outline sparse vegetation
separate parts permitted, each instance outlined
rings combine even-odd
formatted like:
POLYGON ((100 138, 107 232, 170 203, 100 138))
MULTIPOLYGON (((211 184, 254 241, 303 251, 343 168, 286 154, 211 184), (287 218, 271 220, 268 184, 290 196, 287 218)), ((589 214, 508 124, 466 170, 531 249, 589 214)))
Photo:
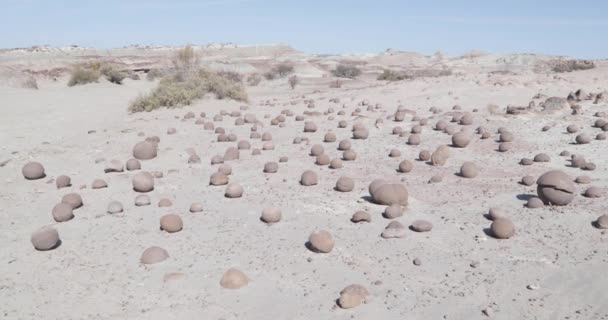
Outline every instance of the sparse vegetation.
POLYGON ((587 70, 595 68, 595 62, 588 60, 577 60, 571 59, 573 60, 555 60, 548 62, 552 67, 552 71, 559 73, 576 71, 581 70, 587 70))
POLYGON ((147 72, 146 77, 147 80, 152 81, 156 79, 161 78, 167 73, 166 70, 157 68, 152 68, 147 72))
POLYGON ((94 61, 87 63, 78 65, 73 68, 70 79, 68 83, 70 87, 77 85, 81 85, 89 83, 97 82, 102 75, 109 81, 116 84, 122 84, 122 81, 128 76, 127 72, 119 70, 116 66, 99 61, 94 61))
POLYGON ((173 65, 176 70, 180 70, 182 72, 187 72, 199 69, 200 61, 199 56, 195 53, 194 49, 191 45, 187 45, 182 49, 177 51, 172 60, 173 65))
POLYGON ((337 77, 344 78, 348 78, 353 79, 359 76, 362 72, 360 69, 353 65, 347 64, 339 64, 332 72, 333 75, 337 77))
POLYGON ((386 81, 399 81, 411 78, 404 72, 385 69, 382 74, 378 76, 377 80, 386 81))
POLYGON ((343 82, 343 81, 339 79, 335 79, 337 80, 331 82, 329 85, 330 88, 342 88, 343 82))
POLYGON ((37 91, 38 87, 37 80, 32 76, 30 76, 22 82, 22 87, 28 89, 36 89, 37 91))
POLYGON ((269 71, 265 73, 264 72, 264 77, 268 80, 273 80, 279 78, 283 78, 290 74, 294 72, 294 68, 293 64, 289 63, 282 63, 274 67, 269 71))
POLYGON ((70 78, 68 82, 68 86, 71 87, 77 85, 81 85, 95 82, 99 82, 98 81, 101 75, 99 71, 91 68, 87 68, 83 66, 76 66, 72 71, 70 78))
POLYGON ((243 75, 237 72, 231 71, 220 71, 217 73, 221 76, 234 82, 242 83, 243 81, 243 75))
POLYGON ((119 70, 117 69, 113 66, 108 64, 105 64, 101 66, 100 71, 101 75, 102 75, 110 82, 117 84, 122 84, 122 81, 127 77, 127 73, 119 70))
POLYGON ((252 73, 254 74, 250 74, 247 78, 246 81, 249 86, 255 86, 259 85, 262 80, 262 77, 257 73, 252 73))
POLYGON ((288 82, 292 90, 300 83, 300 79, 295 75, 294 75, 290 77, 289 76, 288 82))

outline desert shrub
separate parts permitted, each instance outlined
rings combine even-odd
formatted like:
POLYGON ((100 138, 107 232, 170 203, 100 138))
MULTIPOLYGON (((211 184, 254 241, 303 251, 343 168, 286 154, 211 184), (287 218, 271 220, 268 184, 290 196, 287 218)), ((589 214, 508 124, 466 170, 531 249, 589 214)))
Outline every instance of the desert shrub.
POLYGON ((264 72, 264 77, 268 80, 273 80, 279 78, 283 78, 290 74, 294 72, 294 68, 293 64, 289 63, 282 63, 280 64, 275 66, 269 71, 265 73, 264 72))
POLYGON ((277 78, 279 76, 272 70, 264 73, 264 78, 267 80, 273 80, 277 78))
POLYGON ((300 79, 295 75, 294 75, 290 77, 289 76, 288 83, 292 90, 300 83, 300 79))
POLYGON ((140 78, 139 74, 131 70, 127 70, 129 71, 126 71, 127 75, 128 78, 132 80, 140 80, 140 78))
POLYGON ((127 73, 119 70, 115 67, 111 65, 105 64, 107 65, 102 65, 100 68, 100 73, 110 82, 117 84, 122 84, 122 81, 127 77, 127 73))
POLYGON ((37 80, 32 76, 30 76, 23 81, 21 86, 24 88, 29 89, 39 89, 38 87, 37 80))
POLYGON ((259 85, 262 80, 262 77, 257 73, 252 73, 254 74, 250 74, 247 78, 246 81, 249 86, 255 86, 259 85))
POLYGON ((163 69, 153 68, 147 72, 146 77, 147 80, 152 81, 158 78, 162 78, 167 72, 163 69))
POLYGON ((452 70, 450 69, 445 68, 439 69, 433 69, 427 68, 429 69, 422 69, 414 70, 412 74, 412 78, 433 77, 439 77, 452 75, 452 70))
POLYGON ((183 48, 178 50, 175 54, 172 60, 175 69, 185 71, 190 71, 198 69, 200 60, 194 49, 191 45, 188 45, 183 48))
POLYGON ((404 72, 386 69, 378 76, 377 80, 386 81, 399 81, 411 78, 410 76, 409 76, 404 72))
POLYGON ((552 70, 558 73, 569 72, 581 70, 586 70, 595 68, 595 62, 588 60, 577 60, 571 59, 573 60, 554 60, 549 62, 550 65, 552 65, 552 70))
POLYGON ((73 86, 78 85, 89 84, 87 83, 97 82, 101 75, 98 69, 89 68, 85 66, 76 66, 72 71, 70 78, 68 82, 68 86, 72 87, 73 86))
POLYGON ((343 81, 339 79, 335 79, 337 80, 330 82, 329 87, 332 88, 342 88, 343 82, 343 81))
POLYGON ((220 71, 217 73, 221 76, 234 82, 242 83, 243 81, 243 77, 240 73, 232 71, 220 71))
POLYGON ((337 77, 354 79, 355 78, 359 76, 362 72, 360 69, 353 65, 345 64, 339 64, 332 72, 333 75, 337 77))
POLYGON ((247 101, 248 99, 244 88, 241 83, 236 82, 218 73, 205 70, 198 70, 189 73, 177 72, 162 78, 158 86, 154 89, 150 93, 138 96, 129 106, 129 111, 133 112, 150 111, 162 107, 175 107, 185 105, 189 105, 195 100, 203 98, 206 94, 210 93, 214 94, 217 99, 233 99, 239 101, 247 101))

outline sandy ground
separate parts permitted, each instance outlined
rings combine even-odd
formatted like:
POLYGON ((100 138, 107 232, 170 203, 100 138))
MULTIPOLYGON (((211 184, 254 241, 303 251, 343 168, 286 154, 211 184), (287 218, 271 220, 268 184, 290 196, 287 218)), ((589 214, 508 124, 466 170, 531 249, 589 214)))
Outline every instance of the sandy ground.
MULTIPOLYGON (((603 68, 558 75, 526 72, 506 76, 472 72, 450 76, 386 83, 365 76, 338 89, 327 88, 328 78, 303 77, 303 83, 292 91, 282 79, 249 88, 250 104, 206 99, 187 107, 128 115, 126 108, 131 99, 154 86, 153 82, 128 80, 121 86, 105 82, 68 88, 64 81, 39 80, 39 91, 0 85, 0 162, 9 160, 0 170, 0 245, 0 319, 495 319, 608 319, 607 295, 608 235, 591 224, 599 215, 608 213, 605 197, 592 200, 581 195, 589 185, 577 185, 577 195, 569 206, 529 209, 522 206, 537 190, 517 183, 525 175, 538 176, 551 169, 561 169, 572 177, 589 174, 593 186, 608 188, 608 142, 595 140, 585 145, 572 144, 576 135, 566 133, 566 125, 575 124, 594 137, 602 130, 592 127, 595 112, 606 111, 606 103, 580 102, 584 113, 572 116, 568 110, 554 114, 504 115, 506 105, 527 105, 537 93, 562 97, 579 88, 598 93, 608 87, 608 72, 603 68), (217 141, 217 135, 182 117, 187 111, 205 112, 209 121, 222 111, 234 112, 244 106, 262 122, 257 131, 272 133, 275 149, 253 156, 250 150, 241 150, 239 160, 229 162, 234 170, 229 180, 244 186, 243 198, 225 199, 223 187, 209 186, 209 176, 218 169, 209 160, 237 143, 217 141), (451 136, 431 129, 439 119, 450 120, 453 105, 460 105, 465 112, 477 108, 470 131, 482 125, 495 134, 483 141, 476 134, 467 149, 450 148, 451 156, 445 166, 435 167, 417 160, 413 171, 406 174, 395 171, 402 159, 416 160, 420 151, 451 143, 451 136), (429 233, 408 232, 404 239, 384 239, 379 236, 390 221, 382 217, 384 207, 367 201, 369 183, 378 177, 402 181, 408 188, 410 200, 405 215, 397 220, 407 226, 416 219, 430 220, 435 227, 429 233), (141 162, 143 170, 164 172, 151 193, 152 206, 135 207, 131 179, 135 172, 104 173, 105 160, 129 160, 134 145, 143 139, 139 134, 160 136, 158 158, 141 162), (322 144, 330 158, 339 157, 338 141, 350 138, 353 123, 364 123, 370 130, 369 139, 351 141, 359 158, 336 170, 316 165, 309 153, 312 144, 322 144), (410 131, 413 121, 393 122, 392 116, 400 104, 428 119, 419 146, 406 145, 407 138, 390 134, 396 125, 410 131), (516 235, 508 240, 496 240, 486 233, 491 222, 483 216, 491 206, 505 208, 516 227, 516 235), (50 209, 68 192, 79 192, 85 203, 68 222, 54 223, 50 209), (335 306, 340 290, 353 283, 364 285, 370 292, 368 303, 346 311, 335 306), (63 243, 53 251, 34 251, 29 235, 43 225, 54 225, 63 243), (310 233, 321 228, 331 231, 337 244, 329 254, 312 253, 304 246, 310 233), (310 110, 321 114, 305 117, 320 126, 316 133, 303 133, 304 122, 288 116, 285 127, 271 126, 269 120, 288 108, 298 115, 310 110), (223 289, 218 281, 229 267, 239 267, 252 281, 240 290, 223 289), (146 266, 139 261, 142 250, 154 245, 165 248, 171 257, 162 263, 146 266), (184 221, 184 230, 173 235, 159 230, 159 218, 165 213, 178 213, 184 221), (46 167, 46 179, 25 181, 20 168, 29 161, 38 161, 46 167), (583 155, 598 166, 594 172, 570 167, 561 150, 583 155), (496 152, 498 127, 507 127, 516 137, 512 151, 496 152), (258 219, 263 208, 272 205, 282 208, 283 221, 269 227, 258 219), (480 176, 467 180, 456 175, 463 161, 474 161, 480 170, 480 176), (308 187, 299 185, 300 174, 308 168, 319 173, 319 185, 308 187), (345 193, 332 190, 341 175, 355 179, 355 190, 345 193), (547 152, 552 161, 521 167, 519 159, 547 152), (351 214, 364 209, 372 215, 371 223, 351 224, 351 214), (264 163, 289 156, 274 175, 262 172, 264 163), (72 187, 57 190, 52 180, 63 173, 72 177, 72 187), (114 199, 124 204, 124 213, 107 215, 106 206, 114 199), (195 148, 203 163, 188 164, 188 148, 195 148), (89 187, 95 178, 106 179, 109 188, 94 190, 89 187), (337 134, 337 143, 323 143, 323 137, 330 130, 337 134), (192 202, 203 202, 204 212, 189 213, 192 202), (157 204, 162 197, 174 201, 170 208, 160 208, 157 204), (428 184, 430 177, 442 173, 443 182, 428 184), (370 111, 359 103, 365 100, 380 108, 370 111), (307 137, 311 143, 293 144, 294 137, 307 137), (399 158, 387 157, 393 147, 402 151, 399 158), (315 109, 309 109, 304 99, 315 99, 315 109), (445 112, 435 115, 428 111, 434 105, 445 112), (338 128, 338 120, 347 120, 348 128, 338 128), (498 112, 489 112, 488 104, 498 105, 498 112), (173 136, 165 133, 171 126, 178 130, 173 136), (360 116, 350 116, 356 108, 361 108, 360 116), (552 130, 541 132, 544 125, 553 125, 552 130), (331 107, 336 112, 323 115, 331 107), (414 266, 415 257, 423 263, 414 266), (385 120, 376 128, 378 118, 385 120)), ((261 149, 262 141, 249 138, 251 125, 235 126, 236 117, 225 116, 214 124, 261 149)), ((483 66, 490 70, 495 65, 482 59, 483 66)))

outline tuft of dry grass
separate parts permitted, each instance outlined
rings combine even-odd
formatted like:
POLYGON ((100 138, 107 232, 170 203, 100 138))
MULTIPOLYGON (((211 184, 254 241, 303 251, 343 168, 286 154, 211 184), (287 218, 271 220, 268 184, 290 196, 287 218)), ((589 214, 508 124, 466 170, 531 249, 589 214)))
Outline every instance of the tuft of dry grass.
POLYGON ((68 86, 71 87, 78 85, 82 85, 95 82, 99 82, 98 81, 101 75, 99 71, 91 68, 87 68, 83 66, 76 66, 72 71, 70 78, 68 82, 68 86))
POLYGON ((382 74, 380 74, 377 78, 377 80, 384 81, 399 81, 407 79, 408 79, 412 78, 409 76, 404 72, 386 69, 385 69, 382 74))
POLYGON ((127 72, 118 69, 118 67, 111 64, 108 64, 101 61, 94 61, 78 65, 73 68, 70 78, 68 82, 68 86, 82 85, 99 81, 99 78, 103 76, 107 81, 117 84, 122 84, 122 81, 128 76, 127 72))

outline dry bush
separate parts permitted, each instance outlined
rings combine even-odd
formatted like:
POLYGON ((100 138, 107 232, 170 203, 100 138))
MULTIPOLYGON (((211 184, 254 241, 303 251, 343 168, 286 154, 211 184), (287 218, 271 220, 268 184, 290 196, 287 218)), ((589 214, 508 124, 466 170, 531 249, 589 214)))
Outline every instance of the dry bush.
POLYGON ((260 84, 262 80, 262 77, 257 73, 252 73, 254 74, 250 74, 247 78, 246 81, 249 86, 256 86, 260 84))
POLYGON ((386 69, 385 69, 382 74, 380 74, 377 78, 377 80, 386 81, 399 81, 412 78, 404 72, 386 69))
POLYGON ((581 70, 587 70, 595 68, 595 62, 588 60, 577 60, 571 59, 573 60, 553 60, 548 63, 553 67, 551 69, 555 72, 559 73, 576 71, 581 70))
POLYGON ((130 112, 150 111, 162 107, 173 107, 189 105, 195 100, 203 98, 206 94, 210 93, 214 94, 217 99, 233 99, 239 101, 247 101, 248 99, 244 88, 241 83, 235 82, 217 73, 205 70, 199 70, 186 74, 180 71, 162 78, 157 88, 148 94, 141 95, 132 102, 129 107, 130 112))
POLYGON ((343 82, 343 81, 339 79, 335 79, 337 80, 330 82, 329 87, 332 88, 342 88, 343 82))
POLYGON ((300 83, 300 79, 295 75, 294 75, 290 77, 289 76, 288 83, 292 90, 300 83))
POLYGON ((188 71, 192 71, 198 69, 200 62, 199 56, 196 53, 191 45, 188 45, 183 48, 177 51, 174 56, 172 60, 175 69, 188 72, 188 71))
POLYGON ((412 75, 411 76, 412 78, 433 77, 439 77, 452 75, 452 73, 453 73, 451 69, 444 68, 440 69, 433 69, 427 68, 429 69, 421 69, 413 71, 412 75))
POLYGON ((333 75, 337 77, 354 79, 355 78, 359 76, 362 72, 360 69, 353 65, 343 64, 339 64, 332 72, 333 75))
POLYGON ((220 71, 217 73, 221 76, 234 82, 242 83, 243 81, 243 77, 240 73, 232 71, 220 71))
POLYGON ((96 82, 98 81, 101 75, 98 69, 94 69, 83 66, 76 66, 72 71, 70 78, 68 82, 68 86, 71 87, 77 85, 81 85, 96 82))
POLYGON ((127 73, 119 70, 115 67, 111 65, 107 64, 100 66, 100 73, 110 82, 117 84, 122 84, 122 81, 127 77, 127 73))
POLYGON ((290 63, 282 63, 274 67, 269 71, 265 73, 264 72, 264 77, 268 80, 273 80, 279 78, 283 78, 290 74, 294 72, 294 65, 290 63))

